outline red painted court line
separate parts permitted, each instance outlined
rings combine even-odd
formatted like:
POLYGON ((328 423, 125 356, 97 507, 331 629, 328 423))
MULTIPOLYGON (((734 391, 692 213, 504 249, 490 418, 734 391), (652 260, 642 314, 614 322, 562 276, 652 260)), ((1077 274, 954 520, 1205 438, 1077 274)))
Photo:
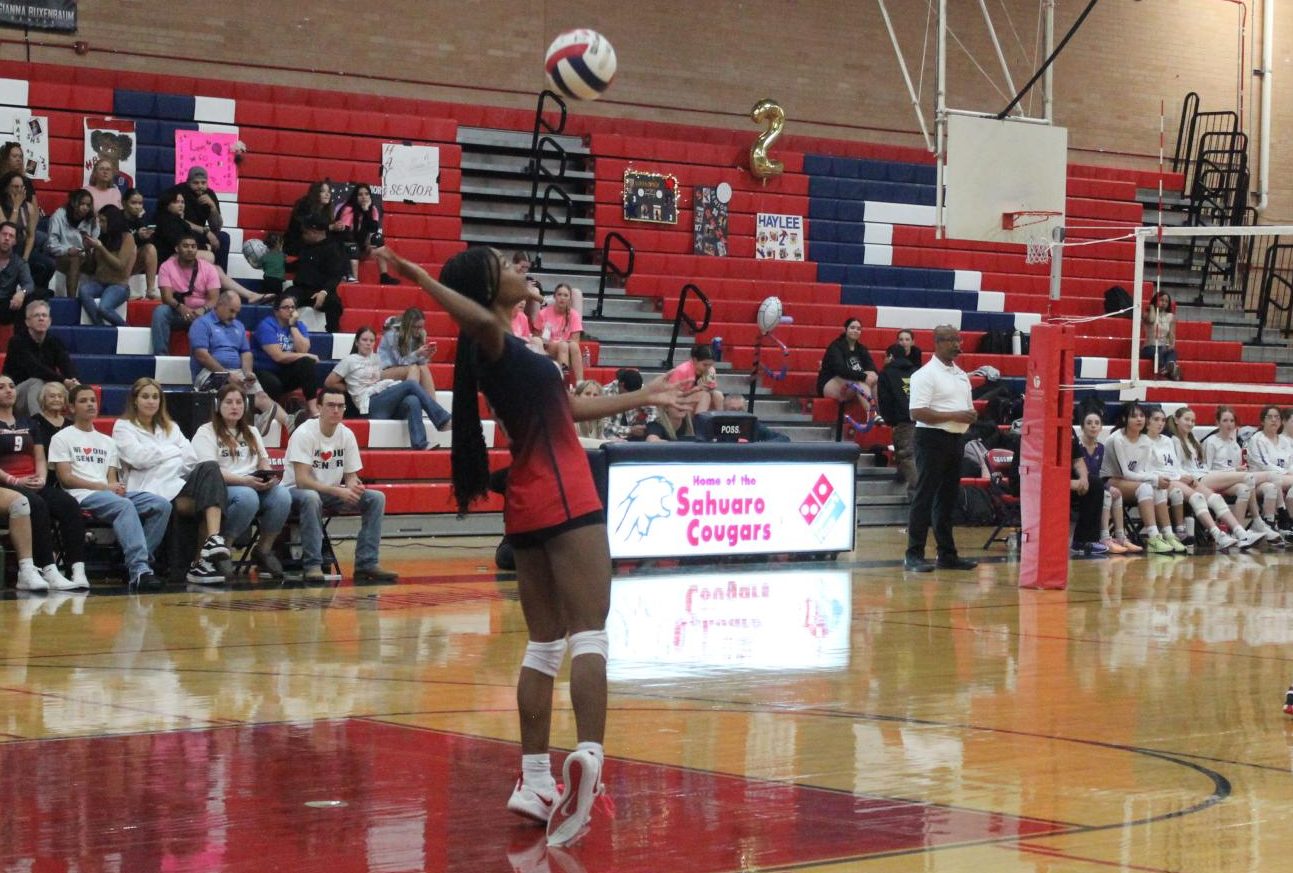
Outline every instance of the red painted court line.
MULTIPOLYGON (((1126 864, 1119 862, 1114 862, 1061 852, 1053 848, 1024 843, 1017 843, 1013 848, 1032 853, 1055 858, 1082 862, 1100 866, 1112 867, 1124 870, 1143 871, 1143 873, 1179 873, 1179 871, 1163 868, 1126 864)), ((999 844, 998 848, 1009 850, 1013 847, 999 844)))

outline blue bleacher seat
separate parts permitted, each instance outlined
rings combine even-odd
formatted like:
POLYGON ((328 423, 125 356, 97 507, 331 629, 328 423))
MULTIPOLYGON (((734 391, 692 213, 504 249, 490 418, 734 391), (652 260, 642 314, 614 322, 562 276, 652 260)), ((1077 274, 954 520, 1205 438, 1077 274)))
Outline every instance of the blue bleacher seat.
POLYGON ((1015 326, 1015 313, 970 312, 966 312, 962 314, 961 330, 966 331, 979 331, 998 330, 1013 331, 1015 326))
POLYGON ((129 386, 119 385, 103 385, 101 393, 100 416, 112 416, 119 415, 124 411, 126 399, 129 393, 129 386))
MULTIPOLYGON (((150 92, 131 91, 119 89, 114 91, 113 108, 114 115, 137 118, 147 118, 153 116, 156 105, 156 95, 150 92)), ((137 136, 139 128, 137 124, 137 136)))
POLYGON ((61 298, 57 297, 49 300, 51 311, 51 321, 53 325, 76 325, 80 323, 81 310, 78 301, 73 298, 61 298))
POLYGON ((156 115, 160 118, 182 121, 192 121, 195 114, 195 97, 173 94, 158 94, 156 104, 156 115))
POLYGON ((59 339, 71 353, 82 354, 113 355, 117 352, 117 333, 115 327, 105 326, 90 326, 54 325, 50 332, 59 339))

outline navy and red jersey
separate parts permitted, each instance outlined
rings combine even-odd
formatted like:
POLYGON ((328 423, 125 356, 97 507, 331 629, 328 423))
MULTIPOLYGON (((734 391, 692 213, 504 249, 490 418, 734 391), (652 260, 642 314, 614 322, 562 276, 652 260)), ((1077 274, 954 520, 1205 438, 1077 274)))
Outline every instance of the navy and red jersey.
POLYGON ((603 509, 583 447, 579 442, 565 385, 560 371, 549 357, 532 352, 524 341, 510 333, 505 336, 503 355, 495 362, 480 361, 480 387, 511 438, 512 465, 509 471, 504 516, 505 530, 509 535, 541 530, 603 509))
POLYGON ((36 468, 34 455, 35 435, 29 420, 21 419, 12 424, 0 421, 0 469, 12 476, 20 478, 36 474, 36 468))

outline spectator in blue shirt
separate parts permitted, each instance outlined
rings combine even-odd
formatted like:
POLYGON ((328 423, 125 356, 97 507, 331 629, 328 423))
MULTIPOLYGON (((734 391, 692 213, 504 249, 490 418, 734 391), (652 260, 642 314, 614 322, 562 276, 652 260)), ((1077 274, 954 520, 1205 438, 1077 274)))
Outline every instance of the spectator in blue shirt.
POLYGON ((255 329, 252 345, 254 372, 260 384, 271 397, 277 399, 298 388, 302 391, 311 417, 318 416, 318 383, 316 369, 319 357, 309 351, 311 344, 308 327, 299 320, 294 294, 286 293, 275 298, 273 313, 264 318, 255 329))
POLYGON ((285 433, 290 429, 286 413, 263 389, 254 373, 252 354, 245 326, 238 318, 242 302, 236 291, 227 290, 220 293, 212 310, 194 320, 189 329, 190 363, 195 389, 206 390, 219 387, 215 382, 236 384, 251 400, 256 411, 255 424, 262 434, 267 433, 271 421, 278 420, 285 433))

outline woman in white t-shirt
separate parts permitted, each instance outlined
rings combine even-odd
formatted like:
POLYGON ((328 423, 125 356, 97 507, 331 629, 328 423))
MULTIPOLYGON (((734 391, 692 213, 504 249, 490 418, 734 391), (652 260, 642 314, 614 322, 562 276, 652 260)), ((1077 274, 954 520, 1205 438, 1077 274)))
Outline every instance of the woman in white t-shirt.
POLYGON ((1176 552, 1193 543, 1182 542, 1188 536, 1185 521, 1185 508, 1187 504, 1195 518, 1207 532, 1218 548, 1224 550, 1237 545, 1245 549, 1261 539, 1261 535, 1246 531, 1234 517, 1224 499, 1203 485, 1194 474, 1184 469, 1176 440, 1166 432, 1167 416, 1163 409, 1155 407, 1149 414, 1146 426, 1146 434, 1153 446, 1153 461, 1156 470, 1168 476, 1171 481, 1168 487, 1169 511, 1174 523, 1174 529, 1163 535, 1176 552), (1217 519, 1225 522, 1231 533, 1220 529, 1217 519))
POLYGON ((291 509, 291 496, 287 488, 281 485, 281 473, 274 473, 259 431, 244 421, 245 399, 239 386, 227 384, 218 391, 211 421, 198 428, 191 443, 198 461, 213 461, 218 465, 227 489, 228 498, 223 517, 222 535, 227 543, 237 543, 255 519, 259 518, 259 533, 254 554, 261 578, 283 578, 283 567, 273 551, 276 540, 283 528, 291 509))
POLYGON ((421 385, 417 368, 409 366, 406 379, 382 379, 383 363, 375 352, 376 336, 372 328, 364 326, 357 334, 350 354, 341 359, 324 382, 329 387, 347 392, 361 415, 375 419, 392 419, 400 416, 407 420, 410 445, 419 450, 427 448, 428 442, 423 416, 424 411, 438 431, 446 431, 451 425, 451 416, 421 385))
POLYGON ((1106 440, 1101 475, 1120 491, 1125 502, 1136 502, 1142 523, 1141 533, 1147 550, 1152 553, 1166 554, 1177 550, 1160 534, 1162 530, 1171 531, 1167 489, 1170 483, 1169 477, 1156 471, 1153 461, 1153 446, 1145 434, 1146 416, 1144 408, 1135 402, 1126 406, 1124 427, 1112 432, 1106 440))
MULTIPOLYGON (((1220 429, 1208 438, 1207 442, 1217 441, 1217 446, 1208 452, 1193 435, 1197 417, 1192 409, 1187 406, 1178 408, 1169 424, 1183 471, 1191 475, 1204 487, 1215 493, 1233 498, 1233 515, 1237 522, 1250 530, 1261 534, 1270 544, 1283 544, 1283 538, 1264 523, 1258 505, 1258 496, 1253 475, 1243 468, 1241 451, 1234 437, 1235 421, 1233 412, 1224 407, 1218 410, 1218 421, 1222 420, 1222 409, 1229 411, 1228 436, 1219 438, 1220 429), (1214 469, 1208 455, 1223 466, 1214 469), (1230 440, 1223 445, 1222 440, 1230 440)), ((1222 514, 1218 519, 1228 524, 1222 514)))
POLYGON ((1251 437, 1247 446, 1247 457, 1249 468, 1255 473, 1267 473, 1267 479, 1276 489, 1276 516, 1264 519, 1270 525, 1278 519, 1277 529, 1288 538, 1293 532, 1293 523, 1287 516, 1293 512, 1293 440, 1282 432, 1285 420, 1279 408, 1273 405, 1267 405, 1261 409, 1260 430, 1251 437))
POLYGON ((130 390, 122 417, 115 422, 112 435, 122 466, 122 481, 128 492, 140 491, 157 495, 171 502, 175 513, 185 517, 198 517, 199 536, 195 546, 195 556, 186 574, 188 582, 198 584, 220 584, 229 574, 230 551, 220 534, 223 510, 227 502, 227 490, 218 466, 212 461, 199 462, 190 443, 167 413, 163 392, 158 381, 145 377, 135 381, 130 390))

